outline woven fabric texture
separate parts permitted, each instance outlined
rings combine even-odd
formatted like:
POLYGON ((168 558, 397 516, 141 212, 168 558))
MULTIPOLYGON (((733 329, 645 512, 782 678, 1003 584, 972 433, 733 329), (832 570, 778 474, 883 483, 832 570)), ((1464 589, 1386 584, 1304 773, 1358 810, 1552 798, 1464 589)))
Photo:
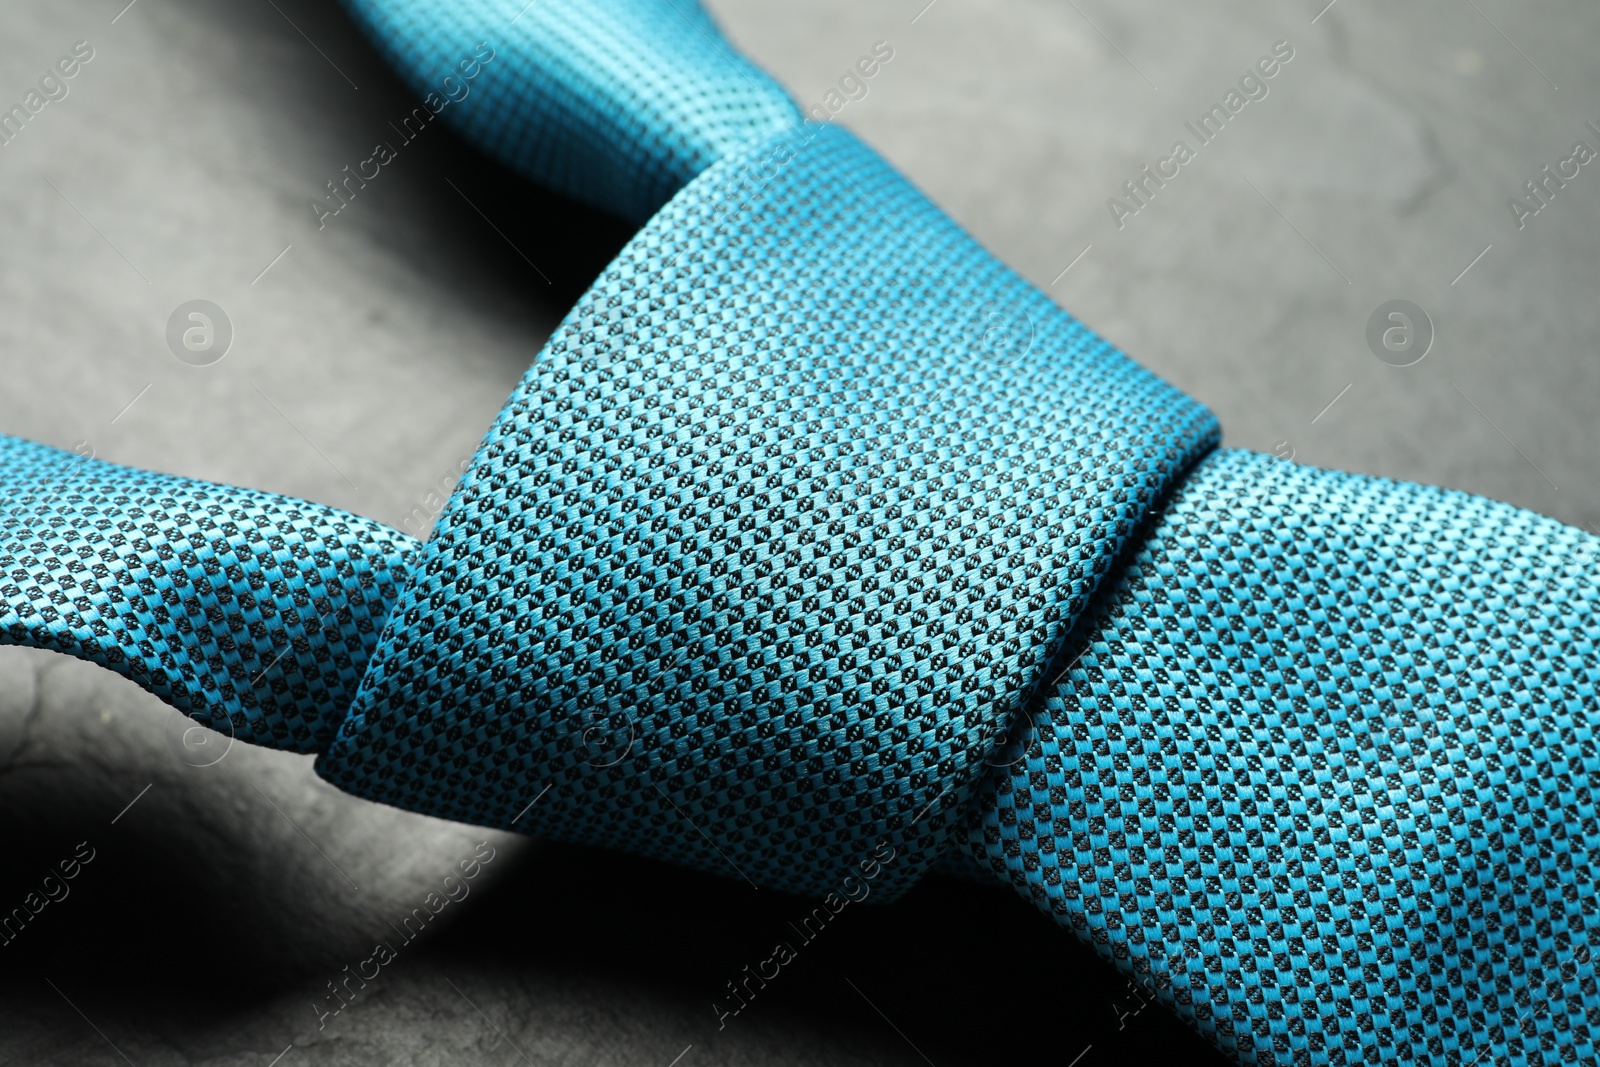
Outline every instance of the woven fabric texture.
POLYGON ((201 723, 242 740, 303 753, 325 749, 351 702, 417 541, 402 533, 322 505, 120 466, 0 435, 0 643, 46 648, 93 661, 123 675, 201 723))
POLYGON ((476 146, 534 181, 642 224, 693 177, 720 158, 765 140, 800 121, 798 109, 774 80, 731 47, 696 0, 389 0, 344 0, 419 97, 476 146))
POLYGON ((1032 716, 1032 730, 971 837, 974 854, 1246 1064, 1595 1063, 1600 1029, 1597 778, 1596 687, 1600 680, 1600 539, 1532 513, 1452 491, 1310 469, 1249 452, 1220 450, 1189 475, 1112 580, 1064 654, 1070 665, 1032 716))
POLYGON ((321 752, 317 773, 348 792, 434 815, 627 850, 802 893, 833 893, 860 860, 894 848, 872 896, 887 901, 931 868, 990 871, 1091 944, 1243 1064, 1597 1062, 1597 695, 1600 672, 1600 539, 1523 511, 1449 491, 1326 472, 1223 449, 1211 414, 1137 366, 991 257, 849 132, 805 123, 775 84, 731 50, 690 0, 347 0, 411 85, 425 95, 472 83, 447 113, 468 138, 535 179, 646 224, 559 327, 497 420, 426 543, 319 505, 122 468, 0 436, 0 641, 55 649, 108 665, 206 724, 272 747, 321 752))
POLYGON ((317 768, 331 783, 356 794, 461 820, 632 850, 790 890, 825 894, 882 840, 900 855, 880 892, 910 885, 939 855, 996 745, 1149 503, 1217 439, 1212 415, 1131 362, 994 259, 847 131, 804 126, 706 171, 643 230, 574 309, 513 395, 425 546, 344 731, 317 768))

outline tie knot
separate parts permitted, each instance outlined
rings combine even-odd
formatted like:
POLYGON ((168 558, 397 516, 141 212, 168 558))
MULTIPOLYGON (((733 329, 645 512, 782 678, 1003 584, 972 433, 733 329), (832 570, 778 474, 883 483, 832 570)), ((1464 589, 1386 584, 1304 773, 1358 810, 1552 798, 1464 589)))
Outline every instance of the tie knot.
POLYGON ((1211 414, 1127 359, 990 256, 853 136, 833 126, 802 126, 710 166, 645 227, 570 314, 512 396, 420 555, 339 739, 318 765, 323 777, 356 794, 461 820, 628 849, 794 891, 826 893, 883 842, 901 858, 878 885, 892 895, 934 862, 994 751, 1122 545, 1156 498, 1217 436, 1211 414))

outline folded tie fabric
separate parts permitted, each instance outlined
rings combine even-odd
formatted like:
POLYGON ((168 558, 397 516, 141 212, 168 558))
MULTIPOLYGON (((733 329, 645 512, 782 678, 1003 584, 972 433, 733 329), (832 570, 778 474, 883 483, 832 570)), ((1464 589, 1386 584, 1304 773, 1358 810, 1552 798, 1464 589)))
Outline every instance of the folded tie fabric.
POLYGON ((1600 1014, 1595 978, 1595 878, 1600 854, 1595 745, 1600 539, 1531 513, 1457 492, 1309 469, 1258 454, 1222 449, 1194 468, 1111 577, 1068 653, 1073 664, 1030 711, 1028 750, 1009 767, 967 842, 1001 876, 1121 965, 1244 1063, 1590 1063, 1600 1014))
POLYGON ((295 752, 321 752, 328 746, 356 695, 365 667, 406 573, 417 540, 378 523, 326 507, 267 494, 126 468, 0 435, 0 641, 53 650, 96 662, 125 676, 199 722, 241 740, 295 752))
POLYGON ((426 543, 323 506, 134 470, 0 438, 0 637, 101 662, 210 726, 254 743, 318 754, 317 773, 349 793, 429 814, 625 850, 823 898, 870 865, 880 900, 953 863, 1016 888, 1242 1063, 1594 1063, 1600 999, 1594 979, 1596 707, 1599 539, 1536 515, 1459 493, 1323 471, 1219 446, 1220 429, 1207 409, 1137 366, 984 251, 853 134, 808 119, 687 0, 350 0, 349 7, 412 87, 426 94, 485 45, 496 58, 446 116, 468 140, 535 180, 644 225, 559 326, 507 403, 426 543))

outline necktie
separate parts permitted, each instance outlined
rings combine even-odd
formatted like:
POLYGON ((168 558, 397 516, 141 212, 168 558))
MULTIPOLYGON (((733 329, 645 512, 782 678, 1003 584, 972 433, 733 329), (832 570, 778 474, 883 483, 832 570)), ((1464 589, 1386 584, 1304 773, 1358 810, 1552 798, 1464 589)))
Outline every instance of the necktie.
POLYGON ((322 506, 117 467, 19 441, 0 440, 0 630, 8 641, 67 651, 122 673, 207 725, 255 743, 319 754, 318 774, 351 793, 431 814, 624 849, 824 899, 866 878, 888 900, 940 863, 994 872, 1244 1063, 1581 1061, 1593 1057, 1594 737, 1596 539, 1551 521, 1461 494, 1315 470, 1222 448, 1210 413, 1132 363, 989 256, 855 137, 806 118, 686 0, 535 3, 353 0, 350 7, 420 95, 472 86, 445 114, 466 137, 532 178, 645 225, 568 316, 512 395, 426 543, 322 506))

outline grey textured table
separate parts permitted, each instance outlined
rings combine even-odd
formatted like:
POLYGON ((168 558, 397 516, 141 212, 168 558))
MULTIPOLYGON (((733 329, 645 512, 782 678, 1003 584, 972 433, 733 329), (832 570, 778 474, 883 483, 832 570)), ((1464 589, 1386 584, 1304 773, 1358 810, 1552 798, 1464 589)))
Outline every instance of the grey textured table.
MULTIPOLYGON (((839 114, 1006 261, 1123 348, 1218 411, 1230 442, 1324 465, 1470 489, 1582 525, 1600 520, 1595 459, 1598 167, 1585 165, 1520 225, 1507 201, 1585 142, 1600 148, 1599 8, 1585 4, 1290 2, 896 0, 872 5, 715 0, 728 34, 808 104, 823 102, 854 59, 887 40, 895 56, 839 114), (1421 305, 1436 332, 1426 359, 1398 368, 1368 350, 1368 316, 1393 298, 1421 305), (1206 144, 1187 131, 1281 40, 1294 52, 1206 144), (1195 154, 1163 165, 1180 138, 1195 154)), ((850 912, 720 1033, 710 1003, 804 911, 803 901, 616 856, 485 833, 344 798, 313 778, 310 759, 236 746, 211 767, 183 747, 183 720, 121 678, 55 656, 0 649, 0 910, 15 907, 83 841, 95 858, 0 954, 0 1059, 7 1063, 136 1064, 598 1063, 694 1067, 719 1063, 948 1064, 1006 1061, 1041 1048, 1060 1064, 1207 1057, 1206 1050, 1157 1008, 1129 1015, 1116 975, 1009 891, 933 881, 894 907, 850 912), (497 852, 472 887, 336 1016, 311 1007, 483 840, 497 852)), ((94 56, 0 153, 0 430, 132 464, 322 500, 397 525, 423 523, 548 332, 630 231, 520 183, 431 127, 321 231, 307 205, 327 181, 369 154, 413 103, 339 12, 307 0, 18 0, 0 13, 0 107, 10 108, 79 40, 94 56), (173 358, 164 331, 174 307, 200 297, 222 306, 236 333, 225 359, 200 368, 173 358)))

